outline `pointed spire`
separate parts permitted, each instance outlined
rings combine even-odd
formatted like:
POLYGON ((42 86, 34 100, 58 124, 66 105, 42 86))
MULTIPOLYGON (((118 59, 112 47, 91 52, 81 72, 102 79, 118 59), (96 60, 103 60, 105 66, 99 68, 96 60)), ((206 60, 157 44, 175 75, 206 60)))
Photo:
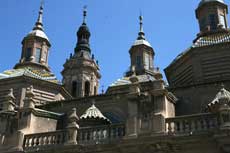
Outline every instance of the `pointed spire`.
POLYGON ((140 14, 139 18, 140 30, 138 34, 138 38, 136 39, 141 40, 145 40, 145 34, 143 30, 143 16, 140 14))
POLYGON ((38 17, 37 22, 36 22, 34 27, 33 30, 42 30, 43 32, 43 25, 42 21, 43 17, 43 7, 44 1, 42 0, 41 3, 38 17))
POLYGON ((83 11, 83 25, 86 25, 86 21, 87 11, 87 6, 84 6, 83 11))

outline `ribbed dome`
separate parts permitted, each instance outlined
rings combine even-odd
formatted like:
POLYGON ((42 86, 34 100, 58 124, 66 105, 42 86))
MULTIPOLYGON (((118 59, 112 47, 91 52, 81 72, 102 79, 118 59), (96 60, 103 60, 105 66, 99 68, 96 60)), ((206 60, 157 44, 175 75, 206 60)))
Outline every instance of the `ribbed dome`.
POLYGON ((217 2, 224 3, 224 0, 202 0, 199 4, 199 6, 203 5, 204 3, 213 2, 217 2))

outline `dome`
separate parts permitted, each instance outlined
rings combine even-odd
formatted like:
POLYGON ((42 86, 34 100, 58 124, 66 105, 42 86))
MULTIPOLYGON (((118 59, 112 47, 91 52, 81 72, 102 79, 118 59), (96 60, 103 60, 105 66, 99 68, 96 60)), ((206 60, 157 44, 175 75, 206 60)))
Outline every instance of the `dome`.
POLYGON ((147 41, 143 39, 139 40, 137 39, 132 46, 145 45, 149 47, 151 47, 150 43, 147 41))
POLYGON ((36 30, 33 30, 30 32, 29 33, 26 37, 34 36, 42 38, 47 40, 48 42, 49 40, 47 36, 44 32, 44 31, 38 29, 34 29, 36 30))
POLYGON ((90 35, 90 33, 89 29, 86 24, 82 24, 79 28, 78 33, 77 31, 78 36, 83 35, 81 34, 86 34, 90 35))
POLYGON ((203 5, 204 3, 211 2, 217 2, 224 3, 224 0, 202 0, 199 4, 199 6, 203 5))

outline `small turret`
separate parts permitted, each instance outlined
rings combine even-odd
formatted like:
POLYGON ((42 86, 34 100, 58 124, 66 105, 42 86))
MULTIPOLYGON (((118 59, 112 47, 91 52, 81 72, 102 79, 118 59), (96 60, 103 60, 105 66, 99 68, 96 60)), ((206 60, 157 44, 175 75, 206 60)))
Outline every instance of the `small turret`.
POLYGON ((146 40, 145 35, 143 28, 143 16, 139 16, 139 21, 140 27, 139 31, 138 36, 134 43, 129 51, 130 55, 131 61, 130 71, 127 72, 126 76, 131 76, 134 68, 136 75, 140 75, 147 74, 154 75, 153 61, 154 55, 155 54, 153 49, 148 41, 146 40))
POLYGON ((43 24, 43 3, 41 3, 40 9, 39 11, 38 18, 31 32, 30 32, 26 35, 22 41, 22 50, 21 57, 19 63, 15 65, 15 69, 20 68, 27 67, 31 67, 36 69, 50 71, 48 64, 48 55, 49 49, 51 46, 51 45, 47 36, 44 31, 43 24))
POLYGON ((208 32, 213 32, 223 30, 227 30, 228 27, 227 22, 228 7, 227 6, 224 2, 223 0, 201 0, 201 1, 199 4, 197 9, 196 10, 196 18, 198 19, 200 30, 200 34, 204 34, 208 32))

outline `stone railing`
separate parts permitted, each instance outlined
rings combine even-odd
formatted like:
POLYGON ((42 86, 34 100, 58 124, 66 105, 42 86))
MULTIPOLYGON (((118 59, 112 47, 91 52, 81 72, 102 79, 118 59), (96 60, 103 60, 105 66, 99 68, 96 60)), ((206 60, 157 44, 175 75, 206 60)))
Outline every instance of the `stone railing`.
MULTIPOLYGON (((116 124, 112 125, 101 126, 89 127, 84 127, 77 130, 77 136, 76 140, 77 144, 85 145, 102 144, 106 144, 111 143, 116 141, 116 142, 120 139, 125 135, 125 125, 123 124, 116 124)), ((58 131, 42 133, 29 134, 24 136, 23 147, 24 150, 37 150, 38 148, 42 148, 52 146, 67 144, 69 136, 68 135, 68 130, 60 130, 58 131)))
POLYGON ((112 124, 114 125, 109 125, 93 127, 94 128, 90 127, 80 128, 78 134, 77 142, 80 144, 86 145, 101 144, 105 144, 112 143, 116 141, 116 142, 122 138, 125 134, 125 125, 123 124, 112 124))
POLYGON ((55 145, 64 144, 66 140, 66 136, 67 132, 65 131, 55 131, 53 132, 41 133, 31 134, 25 135, 24 138, 23 148, 26 150, 26 149, 30 149, 42 147, 47 146, 55 145))
POLYGON ((215 114, 207 113, 204 114, 192 115, 176 117, 174 118, 167 118, 166 121, 166 132, 171 135, 188 135, 199 134, 203 132, 207 132, 218 128, 220 124, 218 118, 219 117, 215 114))

